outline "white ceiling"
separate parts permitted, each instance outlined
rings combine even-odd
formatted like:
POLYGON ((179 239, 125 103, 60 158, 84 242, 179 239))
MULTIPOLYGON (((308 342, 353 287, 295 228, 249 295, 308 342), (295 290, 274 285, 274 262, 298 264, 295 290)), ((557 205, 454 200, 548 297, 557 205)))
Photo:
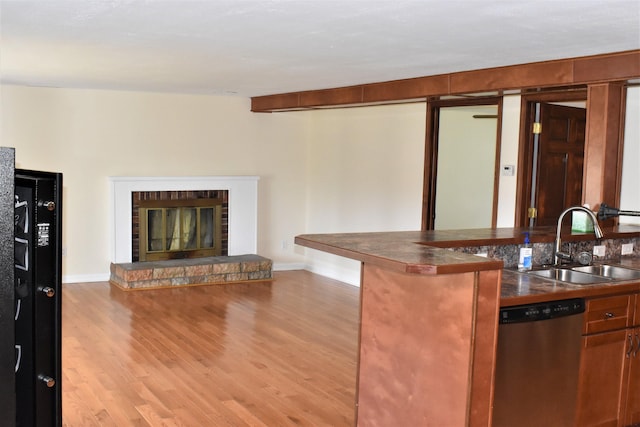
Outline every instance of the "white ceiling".
POLYGON ((208 0, 72 0, 0 1, 0 80, 7 84, 253 96, 391 80, 459 71, 636 49, 640 48, 640 0, 208 0))

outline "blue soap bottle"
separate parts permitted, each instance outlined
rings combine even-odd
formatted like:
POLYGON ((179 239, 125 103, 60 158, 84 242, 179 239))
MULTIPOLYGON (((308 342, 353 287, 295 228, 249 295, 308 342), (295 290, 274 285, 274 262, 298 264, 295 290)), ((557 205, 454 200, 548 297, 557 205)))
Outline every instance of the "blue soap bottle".
POLYGON ((525 232, 524 245, 519 249, 518 271, 527 271, 532 269, 532 248, 530 243, 529 234, 528 232, 525 232))

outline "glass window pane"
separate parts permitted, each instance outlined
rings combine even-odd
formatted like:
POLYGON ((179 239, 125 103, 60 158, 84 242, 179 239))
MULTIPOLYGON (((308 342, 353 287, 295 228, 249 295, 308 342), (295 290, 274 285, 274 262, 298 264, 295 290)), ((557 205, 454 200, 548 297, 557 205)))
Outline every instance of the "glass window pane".
POLYGON ((182 216, 182 249, 185 250, 193 249, 197 249, 197 221, 196 208, 184 208, 181 210, 182 216))
POLYGON ((147 212, 147 252, 160 251, 164 251, 163 244, 162 215, 162 209, 149 209, 147 212))
POLYGON ((180 250, 180 232, 179 209, 175 208, 166 209, 166 246, 167 250, 180 250))
POLYGON ((214 230, 213 226, 214 222, 214 208, 200 208, 200 248, 214 248, 214 230))

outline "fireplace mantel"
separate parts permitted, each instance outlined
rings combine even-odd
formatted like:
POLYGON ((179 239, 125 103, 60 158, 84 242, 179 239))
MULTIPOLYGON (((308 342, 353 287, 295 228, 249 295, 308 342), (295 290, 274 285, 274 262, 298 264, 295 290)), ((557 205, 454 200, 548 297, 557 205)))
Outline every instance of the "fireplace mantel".
POLYGON ((257 195, 259 176, 202 176, 200 177, 109 177, 110 191, 110 207, 111 263, 127 263, 132 261, 132 245, 131 241, 132 227, 132 206, 131 193, 135 191, 177 191, 200 190, 229 190, 228 225, 228 255, 257 254, 257 195))

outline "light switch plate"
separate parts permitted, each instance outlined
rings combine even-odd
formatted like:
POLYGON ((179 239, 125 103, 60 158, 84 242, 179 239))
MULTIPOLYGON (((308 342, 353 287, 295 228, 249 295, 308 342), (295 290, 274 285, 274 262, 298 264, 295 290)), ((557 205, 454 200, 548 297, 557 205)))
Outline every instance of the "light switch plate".
POLYGON ((606 253, 606 247, 603 245, 598 245, 593 247, 593 255, 599 257, 604 257, 606 253))
POLYGON ((505 176, 514 176, 515 174, 515 166, 513 165, 503 165, 502 168, 502 175, 505 176))
POLYGON ((625 244, 622 244, 621 249, 621 255, 628 255, 633 253, 634 245, 633 243, 629 243, 625 244))

